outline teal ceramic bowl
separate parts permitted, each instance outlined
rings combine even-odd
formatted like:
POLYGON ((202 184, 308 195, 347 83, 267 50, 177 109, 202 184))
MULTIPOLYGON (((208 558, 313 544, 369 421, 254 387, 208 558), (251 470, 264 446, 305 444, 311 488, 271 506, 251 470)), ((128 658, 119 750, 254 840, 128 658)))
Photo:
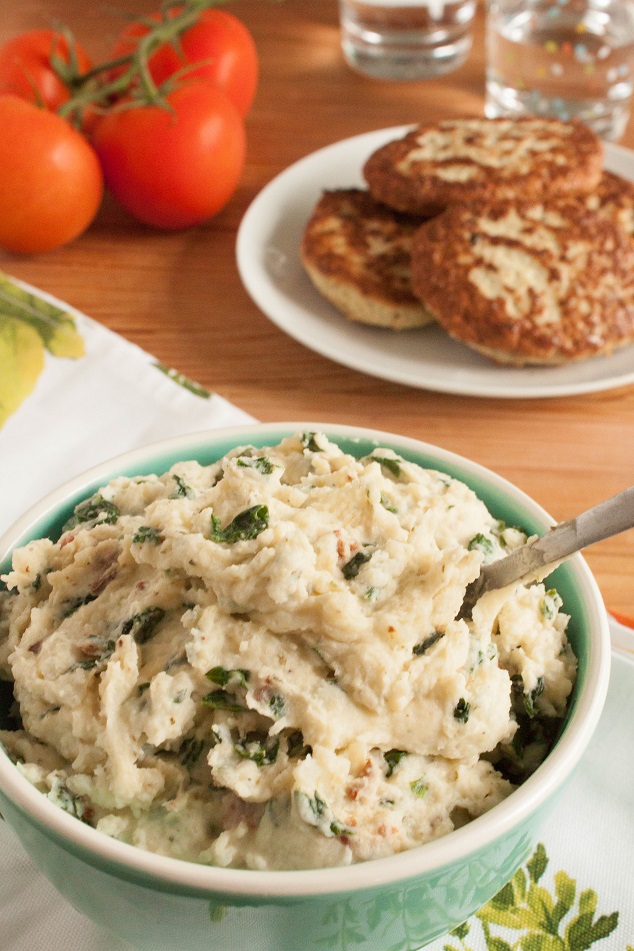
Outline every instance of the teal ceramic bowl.
MULTIPOLYGON (((610 644, 606 614, 597 585, 581 556, 575 556, 551 576, 571 617, 569 635, 580 666, 566 724, 554 749, 531 777, 498 807, 445 837, 398 855, 342 868, 286 872, 247 871, 210 867, 159 856, 111 839, 65 813, 28 783, 0 748, 0 810, 35 863, 75 908, 137 949, 152 951, 381 951, 392 948, 413 951, 455 927, 488 901, 531 855, 545 819, 580 760, 598 722, 609 681, 610 644)), ((316 423, 252 425, 176 438, 120 456, 70 481, 33 508, 0 540, 0 562, 6 571, 12 549, 38 536, 56 536, 75 504, 115 476, 164 472, 178 460, 195 459, 204 465, 216 460, 237 444, 269 445, 296 431, 321 430, 348 452, 362 457, 379 443, 424 466, 443 471, 469 484, 497 517, 533 533, 543 533, 553 522, 543 509, 507 481, 468 460, 426 444, 387 433, 316 423)))

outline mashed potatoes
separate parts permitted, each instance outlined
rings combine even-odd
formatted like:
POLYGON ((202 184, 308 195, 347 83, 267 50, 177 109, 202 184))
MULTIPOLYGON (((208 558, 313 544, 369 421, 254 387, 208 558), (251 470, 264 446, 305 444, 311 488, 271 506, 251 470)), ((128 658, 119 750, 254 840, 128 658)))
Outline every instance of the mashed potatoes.
POLYGON ((108 835, 164 855, 223 866, 271 869, 341 865, 399 852, 443 835, 500 802, 543 757, 566 709, 576 670, 558 595, 541 584, 517 585, 482 597, 470 621, 456 620, 466 586, 483 564, 525 543, 524 534, 495 520, 469 488, 444 474, 423 469, 382 448, 357 461, 319 433, 300 433, 268 448, 239 447, 210 467, 184 461, 160 476, 117 478, 77 508, 59 540, 39 539, 16 551, 0 597, 0 672, 13 682, 22 724, 0 738, 23 774, 54 802, 108 835))

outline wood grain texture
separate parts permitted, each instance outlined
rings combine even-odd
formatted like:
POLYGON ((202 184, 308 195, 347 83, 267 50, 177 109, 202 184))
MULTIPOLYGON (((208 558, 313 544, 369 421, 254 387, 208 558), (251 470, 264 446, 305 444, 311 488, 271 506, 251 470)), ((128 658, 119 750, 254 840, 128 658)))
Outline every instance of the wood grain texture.
MULTIPOLYGON (((438 81, 393 84, 362 77, 347 68, 340 53, 337 0, 237 0, 229 6, 253 31, 261 58, 261 82, 248 122, 248 161, 241 183, 229 206, 203 227, 174 234, 153 231, 135 223, 107 197, 91 229, 69 247, 31 258, 0 255, 0 268, 56 295, 263 420, 313 420, 371 426, 416 437, 470 457, 514 481, 561 521, 634 483, 634 386, 585 396, 540 400, 500 400, 442 395, 378 380, 338 365, 289 338, 264 317, 240 284, 235 261, 236 228, 253 197, 282 169, 316 149, 355 134, 409 122, 431 122, 452 115, 482 112, 484 83, 483 10, 478 8, 473 49, 464 67, 438 81)), ((159 5, 151 0, 118 0, 114 3, 79 0, 22 0, 0 5, 0 41, 21 30, 45 26, 55 19, 67 23, 94 58, 104 57, 125 20, 114 11, 145 15, 159 5)), ((608 606, 634 616, 633 531, 590 548, 587 557, 608 606)), ((634 125, 631 121, 621 144, 634 148, 634 125)))

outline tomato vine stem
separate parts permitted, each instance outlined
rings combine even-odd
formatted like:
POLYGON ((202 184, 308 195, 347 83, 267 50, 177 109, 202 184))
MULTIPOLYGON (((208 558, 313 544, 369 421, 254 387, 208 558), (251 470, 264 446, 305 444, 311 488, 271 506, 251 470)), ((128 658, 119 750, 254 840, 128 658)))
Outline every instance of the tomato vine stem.
MULTIPOLYGON (((170 0, 161 5, 160 18, 156 19, 145 17, 130 21, 130 26, 136 24, 148 30, 137 37, 131 36, 130 43, 135 47, 130 53, 98 64, 80 74, 74 47, 73 37, 63 25, 58 29, 67 39, 71 51, 68 63, 51 50, 51 66, 72 95, 58 108, 58 114, 80 128, 84 125, 86 112, 104 112, 112 108, 129 108, 134 106, 155 105, 170 109, 164 94, 174 88, 172 82, 168 87, 155 85, 148 63, 158 47, 169 44, 178 50, 181 35, 197 23, 205 10, 221 5, 229 0, 170 0)), ((182 72, 190 71, 192 67, 186 67, 182 72)))

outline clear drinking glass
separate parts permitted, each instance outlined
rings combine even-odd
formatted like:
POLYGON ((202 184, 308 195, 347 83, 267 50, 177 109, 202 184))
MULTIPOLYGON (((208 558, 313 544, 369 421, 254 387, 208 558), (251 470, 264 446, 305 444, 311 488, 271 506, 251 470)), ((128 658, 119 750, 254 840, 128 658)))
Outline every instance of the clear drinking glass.
POLYGON ((489 0, 486 38, 487 52, 486 99, 485 112, 490 117, 533 114, 559 118, 566 121, 576 117, 583 120, 605 139, 616 140, 622 135, 628 120, 634 79, 634 0, 489 0))
POLYGON ((475 0, 426 0, 340 0, 341 43, 344 55, 349 65, 360 72, 380 79, 397 80, 415 80, 429 78, 446 73, 458 67, 466 59, 472 44, 471 25, 475 8, 475 0))

